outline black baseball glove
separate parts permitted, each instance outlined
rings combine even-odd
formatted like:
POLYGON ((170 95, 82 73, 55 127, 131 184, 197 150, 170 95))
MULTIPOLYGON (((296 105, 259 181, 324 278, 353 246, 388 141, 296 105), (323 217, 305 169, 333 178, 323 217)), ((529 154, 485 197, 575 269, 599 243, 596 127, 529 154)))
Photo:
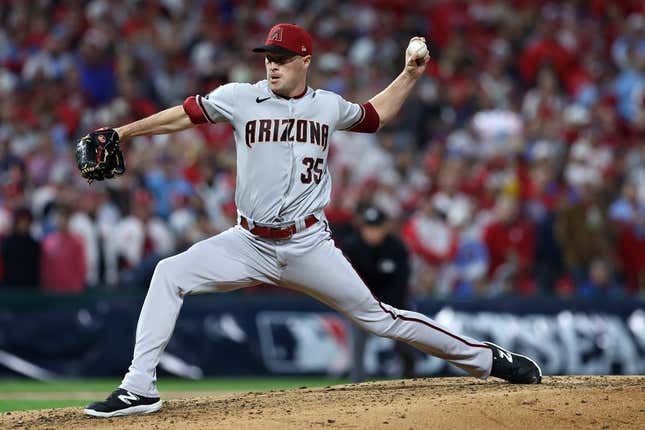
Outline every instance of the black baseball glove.
POLYGON ((122 175, 125 171, 125 167, 124 158, 119 146, 119 137, 115 130, 110 128, 101 128, 94 131, 80 139, 76 146, 76 161, 82 177, 88 180, 90 184, 93 180, 99 181, 112 178, 116 175, 122 175))

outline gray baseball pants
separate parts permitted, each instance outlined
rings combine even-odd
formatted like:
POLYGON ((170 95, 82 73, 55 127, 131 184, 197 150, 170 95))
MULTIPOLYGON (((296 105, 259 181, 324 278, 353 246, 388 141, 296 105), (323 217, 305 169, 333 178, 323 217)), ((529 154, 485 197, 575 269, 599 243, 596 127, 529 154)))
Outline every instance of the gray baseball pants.
POLYGON ((368 332, 408 343, 426 353, 446 360, 478 378, 489 377, 492 363, 492 350, 482 343, 454 333, 422 314, 395 308, 377 300, 357 274, 340 250, 335 247, 325 219, 295 234, 288 240, 273 240, 258 238, 238 225, 210 238, 198 242, 184 252, 160 261, 156 268, 138 320, 133 359, 120 387, 145 397, 159 397, 156 385, 156 370, 161 354, 171 337, 185 295, 209 292, 224 292, 264 283, 273 284, 307 294, 326 304, 368 332))

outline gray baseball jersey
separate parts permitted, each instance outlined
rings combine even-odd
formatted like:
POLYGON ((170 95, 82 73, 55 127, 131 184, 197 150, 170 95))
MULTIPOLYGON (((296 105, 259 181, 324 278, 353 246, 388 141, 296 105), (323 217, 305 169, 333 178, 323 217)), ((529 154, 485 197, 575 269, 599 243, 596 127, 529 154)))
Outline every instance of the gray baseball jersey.
POLYGON ((138 322, 133 361, 120 387, 146 397, 158 397, 156 370, 162 352, 170 338, 185 295, 206 292, 223 292, 263 283, 273 284, 305 293, 332 307, 356 324, 371 333, 407 342, 424 352, 447 360, 474 376, 485 378, 491 373, 492 350, 483 343, 456 334, 424 315, 391 307, 374 297, 331 238, 323 210, 330 197, 331 179, 327 169, 328 142, 333 131, 339 129, 362 130, 361 122, 375 122, 371 105, 362 106, 348 102, 334 93, 308 88, 302 97, 285 99, 271 93, 265 80, 253 85, 238 83, 221 86, 204 97, 189 98, 183 107, 193 121, 228 122, 234 127, 237 155, 237 179, 236 202, 239 213, 251 223, 280 225, 290 221, 300 226, 294 235, 282 241, 258 237, 239 224, 215 236, 199 242, 180 254, 162 260, 156 267, 138 322), (308 227, 299 221, 313 214, 319 221, 308 227))
POLYGON ((293 221, 311 214, 317 214, 329 203, 331 188, 331 178, 327 169, 328 142, 333 131, 347 129, 360 122, 365 116, 364 108, 360 105, 348 102, 333 92, 308 88, 301 97, 288 99, 275 95, 269 88, 267 81, 263 80, 254 84, 242 83, 233 83, 221 86, 203 97, 197 96, 197 101, 209 122, 230 122, 234 128, 238 166, 235 200, 239 213, 248 219, 258 223, 277 223, 293 221))

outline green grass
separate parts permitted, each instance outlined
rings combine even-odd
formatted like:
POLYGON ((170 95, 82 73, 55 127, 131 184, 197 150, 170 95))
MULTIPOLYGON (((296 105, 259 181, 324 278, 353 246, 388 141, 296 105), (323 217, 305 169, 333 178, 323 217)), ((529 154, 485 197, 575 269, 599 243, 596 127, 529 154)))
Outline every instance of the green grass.
MULTIPOLYGON (((79 400, 77 396, 70 395, 76 393, 102 393, 98 396, 105 397, 120 384, 120 379, 97 379, 79 380, 73 379, 48 382, 41 382, 29 380, 9 379, 0 381, 0 412, 19 410, 41 409, 87 405, 87 400, 79 400), (30 399, 28 395, 32 393, 38 393, 38 398, 30 399), (66 393, 75 399, 65 400, 66 393), (54 398, 47 399, 46 393, 51 393, 54 398)), ((280 378, 212 378, 194 381, 169 378, 162 378, 158 384, 161 393, 168 391, 212 392, 217 391, 227 392, 234 391, 260 391, 286 389, 304 387, 319 387, 347 383, 347 379, 331 378, 313 378, 284 377, 280 378)))
POLYGON ((67 407, 81 407, 87 405, 88 401, 82 400, 48 399, 27 399, 25 400, 0 400, 0 412, 42 409, 58 408, 67 407))
MULTIPOLYGON (((170 378, 163 378, 158 381, 159 390, 178 391, 255 391, 277 389, 297 388, 303 386, 323 386, 347 383, 347 379, 335 378, 301 378, 293 377, 271 378, 255 378, 241 377, 239 378, 211 378, 193 381, 189 380, 170 378)), ((68 379, 49 382, 43 382, 28 380, 9 379, 0 381, 0 393, 7 393, 36 392, 40 393, 53 392, 101 391, 111 391, 119 385, 121 379, 68 379)))

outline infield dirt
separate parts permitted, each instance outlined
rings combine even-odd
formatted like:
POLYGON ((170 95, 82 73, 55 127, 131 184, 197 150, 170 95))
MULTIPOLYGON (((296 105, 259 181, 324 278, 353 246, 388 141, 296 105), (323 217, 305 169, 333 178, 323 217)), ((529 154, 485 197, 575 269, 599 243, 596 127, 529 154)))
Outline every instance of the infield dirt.
POLYGON ((167 400, 161 412, 152 415, 106 419, 84 417, 81 408, 71 408, 3 413, 0 417, 0 429, 183 429, 233 429, 254 430, 327 428, 332 429, 507 429, 547 429, 590 428, 594 429, 645 428, 645 376, 579 376, 575 377, 545 377, 541 385, 532 386, 512 385, 498 381, 480 381, 470 378, 441 378, 402 380, 333 386, 322 388, 224 394, 200 398, 167 400))

